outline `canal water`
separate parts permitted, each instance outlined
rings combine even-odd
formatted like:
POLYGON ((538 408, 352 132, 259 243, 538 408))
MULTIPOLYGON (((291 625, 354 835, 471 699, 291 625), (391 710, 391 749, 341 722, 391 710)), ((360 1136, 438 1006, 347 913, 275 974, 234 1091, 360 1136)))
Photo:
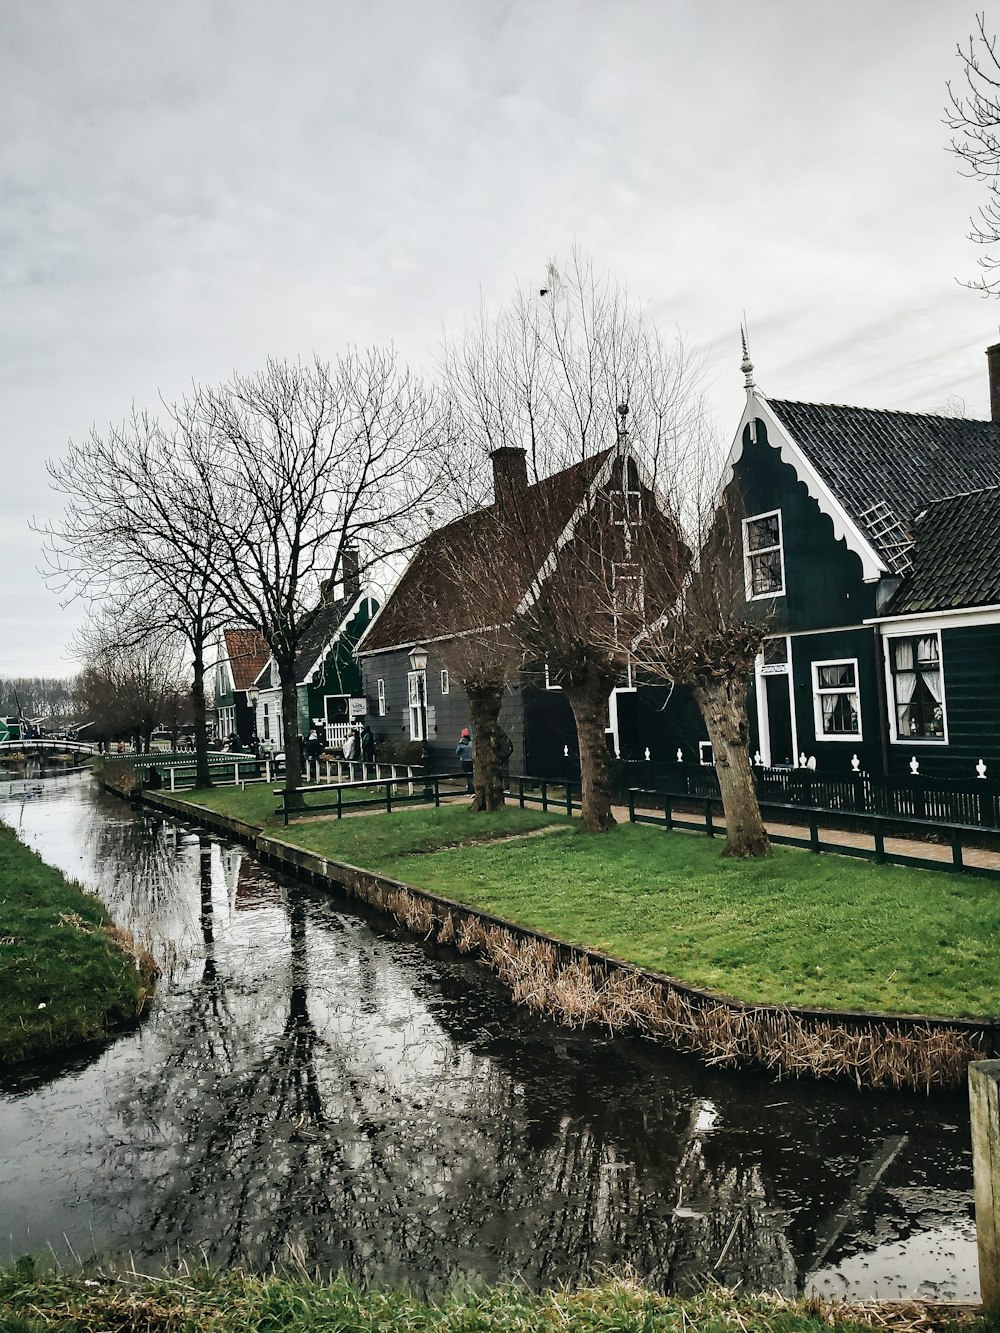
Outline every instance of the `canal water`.
POLYGON ((684 1291, 710 1282, 839 1298, 978 1298, 966 1097, 870 1094, 835 1084, 779 1082, 761 1074, 713 1070, 644 1042, 565 1030, 511 1009, 497 983, 472 962, 407 936, 375 913, 273 874, 237 845, 128 807, 77 776, 48 779, 41 795, 0 795, 0 816, 47 860, 100 894, 115 917, 150 944, 165 970, 156 1006, 139 1029, 71 1059, 0 1073, 0 1261, 50 1250, 61 1259, 134 1259, 142 1267, 193 1257, 260 1270, 289 1262, 436 1295, 456 1281, 520 1280, 532 1288, 583 1280, 628 1266, 658 1289, 684 1291))

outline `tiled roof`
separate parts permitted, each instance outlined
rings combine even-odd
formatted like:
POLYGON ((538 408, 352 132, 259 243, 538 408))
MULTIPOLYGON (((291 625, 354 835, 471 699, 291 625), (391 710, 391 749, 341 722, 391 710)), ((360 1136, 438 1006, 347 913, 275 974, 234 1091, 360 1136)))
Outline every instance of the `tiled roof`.
POLYGON ((244 628, 225 629, 224 634, 227 655, 230 663, 235 690, 243 691, 251 686, 267 661, 269 654, 267 643, 256 630, 244 628))
POLYGON ((916 522, 911 571, 904 580, 887 610, 890 616, 1000 603, 1000 486, 968 494, 954 496, 931 504, 916 522))
POLYGON ((496 505, 470 513, 427 537, 359 646, 361 653, 382 651, 471 629, 485 623, 506 624, 550 551, 554 535, 567 524, 611 451, 605 451, 530 486, 520 496, 516 522, 522 548, 516 560, 507 549, 509 537, 496 505), (484 595, 481 551, 490 551, 490 585, 484 595))
POLYGON ((306 676, 337 634, 357 599, 357 593, 350 593, 323 607, 300 641, 295 664, 296 683, 304 684, 306 676))
POLYGON ((767 403, 829 487, 891 569, 904 570, 907 564, 899 558, 911 538, 913 521, 926 506, 943 498, 1000 485, 1000 423, 844 406, 802 403, 768 398, 767 403))

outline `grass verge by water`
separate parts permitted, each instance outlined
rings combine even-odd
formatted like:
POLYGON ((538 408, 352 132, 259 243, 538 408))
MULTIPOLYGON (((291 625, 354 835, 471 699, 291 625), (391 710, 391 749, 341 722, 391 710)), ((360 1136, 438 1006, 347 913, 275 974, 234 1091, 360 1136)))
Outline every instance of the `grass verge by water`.
POLYGON ((154 980, 152 964, 124 932, 115 929, 100 902, 66 880, 17 839, 12 829, 0 822, 0 1063, 15 1062, 103 1035, 108 1030, 139 1017, 148 1001, 154 980))
POLYGON ((787 1301, 775 1296, 747 1296, 715 1289, 687 1298, 663 1297, 630 1280, 613 1279, 594 1286, 532 1294, 517 1287, 501 1287, 481 1293, 457 1292, 433 1304, 400 1292, 363 1290, 343 1277, 324 1282, 303 1277, 251 1277, 238 1272, 221 1275, 185 1270, 176 1278, 148 1279, 133 1274, 84 1278, 31 1276, 31 1263, 24 1262, 0 1278, 0 1330, 22 1333, 51 1329, 87 1331, 114 1329, 119 1333, 147 1333, 154 1329, 207 1333, 263 1333, 279 1329, 293 1333, 331 1330, 346 1333, 541 1333, 808 1333, 877 1328, 909 1333, 962 1328, 973 1333, 996 1333, 997 1325, 977 1315, 929 1306, 826 1305, 810 1300, 787 1301))
MULTIPOLYGON (((303 819, 279 835, 328 858, 362 866, 560 938, 752 1003, 980 1017, 1000 1011, 1000 896, 991 880, 872 863, 778 846, 765 861, 722 860, 719 844, 700 835, 625 824, 604 835, 580 835, 566 818, 512 808, 489 815, 471 814, 463 804, 341 820, 303 819), (549 830, 530 838, 496 839, 542 828, 549 830)), ((226 792, 233 814, 240 793, 226 792)))

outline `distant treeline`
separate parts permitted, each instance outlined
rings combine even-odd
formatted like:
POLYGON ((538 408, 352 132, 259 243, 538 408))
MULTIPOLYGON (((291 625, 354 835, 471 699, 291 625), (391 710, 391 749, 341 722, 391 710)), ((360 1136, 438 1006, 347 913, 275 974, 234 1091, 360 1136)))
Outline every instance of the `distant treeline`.
POLYGON ((34 677, 0 677, 0 716, 18 716, 19 709, 25 718, 51 719, 55 722, 73 722, 77 710, 75 678, 34 677))

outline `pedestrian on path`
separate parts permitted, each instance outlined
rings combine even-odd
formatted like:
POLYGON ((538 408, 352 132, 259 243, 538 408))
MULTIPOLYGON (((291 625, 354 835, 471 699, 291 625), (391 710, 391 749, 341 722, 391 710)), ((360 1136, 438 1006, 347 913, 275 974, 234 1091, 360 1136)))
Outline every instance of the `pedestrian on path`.
POLYGON ((471 794, 474 790, 473 779, 474 764, 473 757, 473 747, 469 728, 462 729, 460 740, 456 750, 467 785, 467 792, 471 794))

